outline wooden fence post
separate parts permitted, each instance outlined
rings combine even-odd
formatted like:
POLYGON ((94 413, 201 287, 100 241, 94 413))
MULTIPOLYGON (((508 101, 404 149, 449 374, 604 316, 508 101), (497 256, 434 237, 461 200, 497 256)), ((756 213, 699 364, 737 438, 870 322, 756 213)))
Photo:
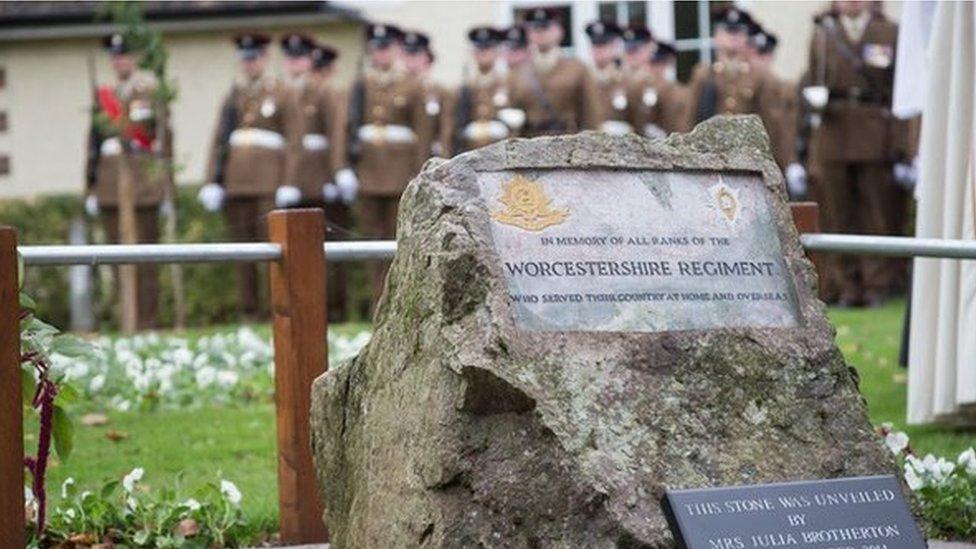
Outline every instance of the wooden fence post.
POLYGON ((0 539, 6 547, 25 547, 24 454, 22 384, 20 361, 19 295, 16 230, 9 227, 0 227, 0 539))
POLYGON ((819 206, 816 202, 808 202, 791 202, 790 205, 795 226, 799 234, 808 233, 816 233, 820 232, 819 206))
POLYGON ((277 418, 279 511, 282 541, 289 544, 327 541, 328 535, 323 516, 323 507, 317 490, 310 441, 310 424, 311 388, 313 380, 324 372, 327 366, 327 321, 326 310, 324 240, 324 216, 320 209, 274 210, 268 217, 269 239, 282 247, 282 259, 270 265, 270 289, 273 321, 275 360, 275 391, 277 418))

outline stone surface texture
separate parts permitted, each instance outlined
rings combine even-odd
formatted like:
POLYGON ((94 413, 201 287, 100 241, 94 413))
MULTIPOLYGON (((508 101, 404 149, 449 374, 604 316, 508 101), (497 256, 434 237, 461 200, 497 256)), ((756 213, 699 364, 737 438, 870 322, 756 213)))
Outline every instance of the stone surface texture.
POLYGON ((314 455, 333 548, 451 547, 668 547, 674 543, 659 505, 664 490, 897 472, 894 462, 869 423, 854 371, 845 364, 821 302, 815 298, 815 272, 800 247, 787 204, 781 175, 770 155, 768 141, 757 116, 709 120, 689 133, 660 140, 587 133, 574 136, 507 141, 448 160, 431 160, 402 196, 398 232, 399 246, 375 320, 373 339, 357 358, 334 367, 314 383, 312 411, 314 455), (587 167, 663 170, 727 170, 760 173, 773 199, 773 213, 788 267, 795 279, 802 327, 644 333, 559 333, 516 330, 504 278, 492 245, 487 207, 476 186, 476 171, 587 167))

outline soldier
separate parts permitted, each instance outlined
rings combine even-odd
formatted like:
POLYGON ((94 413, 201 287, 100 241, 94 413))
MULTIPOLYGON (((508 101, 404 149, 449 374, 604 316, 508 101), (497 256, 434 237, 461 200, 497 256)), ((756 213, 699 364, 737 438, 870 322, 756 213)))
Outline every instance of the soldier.
POLYGON ((548 8, 535 8, 527 15, 528 35, 531 46, 531 61, 516 72, 513 79, 513 104, 526 112, 526 122, 523 134, 528 137, 573 133, 586 129, 595 129, 597 122, 595 85, 585 65, 578 60, 563 55, 559 45, 565 33, 555 11, 548 8))
POLYGON ((526 64, 530 58, 527 35, 525 28, 520 25, 515 25, 505 30, 503 39, 505 54, 505 62, 510 73, 513 73, 526 64))
POLYGON ((677 51, 673 44, 662 41, 655 41, 654 53, 651 55, 650 68, 653 75, 658 81, 677 82, 677 51))
MULTIPOLYGON (((284 206, 296 203, 302 197, 295 178, 301 157, 303 132, 302 115, 293 92, 285 83, 266 73, 268 36, 257 33, 244 33, 234 38, 243 73, 234 84, 222 105, 209 160, 207 184, 201 188, 198 198, 208 211, 217 211, 224 206, 231 237, 237 241, 257 241, 266 239, 266 227, 263 217, 276 204, 284 206)), ((235 268, 240 310, 244 318, 255 319, 267 315, 260 303, 257 266, 252 264, 240 264, 235 268)))
POLYGON ((406 31, 403 38, 403 63, 407 73, 418 78, 424 95, 424 107, 427 117, 425 129, 420 139, 425 142, 430 155, 445 157, 449 156, 451 148, 453 97, 449 90, 431 77, 430 72, 435 57, 430 48, 430 39, 426 34, 416 31, 406 31))
POLYGON ((630 51, 639 51, 647 55, 642 61, 628 54, 628 93, 631 98, 630 121, 636 132, 651 138, 662 137, 673 132, 687 130, 688 91, 686 87, 674 81, 664 78, 664 71, 655 69, 659 66, 654 63, 655 47, 653 42, 648 49, 643 40, 650 38, 650 33, 641 27, 623 30, 624 38, 630 37, 630 46, 625 40, 625 47, 630 51))
MULTIPOLYGON (((133 191, 137 234, 136 241, 140 243, 157 243, 159 234, 158 212, 163 192, 159 169, 153 169, 153 152, 161 147, 170 148, 170 143, 159 144, 155 136, 157 115, 154 96, 157 85, 153 76, 136 72, 137 60, 130 43, 123 34, 115 33, 105 38, 103 44, 110 57, 112 68, 116 79, 114 83, 100 86, 95 91, 91 128, 89 133, 86 175, 87 191, 85 205, 87 213, 93 217, 101 215, 108 243, 120 242, 119 185, 124 155, 133 191)), ((137 267, 137 329, 154 328, 156 319, 158 287, 158 270, 154 264, 142 264, 137 267)))
POLYGON ((806 176, 804 168, 796 160, 797 119, 798 115, 797 102, 798 91, 795 83, 777 77, 773 71, 773 63, 778 42, 778 38, 754 21, 750 24, 748 49, 747 47, 749 61, 755 70, 764 73, 770 82, 770 86, 775 88, 774 101, 769 110, 770 114, 768 130, 774 159, 786 175, 788 188, 792 197, 800 197, 805 194, 806 176))
POLYGON ((461 152, 481 147, 506 138, 516 133, 524 123, 525 112, 512 107, 508 80, 498 67, 500 42, 506 37, 503 32, 489 27, 484 26, 471 29, 468 34, 473 50, 474 69, 459 89, 457 105, 454 110, 454 141, 455 152, 461 152))
POLYGON ((690 84, 690 103, 688 128, 717 114, 758 114, 763 121, 768 133, 775 135, 775 109, 780 93, 780 87, 775 79, 767 72, 756 69, 749 61, 749 30, 752 20, 748 13, 735 7, 728 7, 719 13, 714 24, 713 41, 716 47, 716 61, 709 66, 702 64, 695 68, 690 84))
MULTIPOLYGON (((905 128, 892 117, 890 110, 893 88, 897 26, 862 2, 836 1, 833 11, 818 17, 810 49, 809 78, 812 86, 804 89, 804 96, 815 108, 820 94, 826 98, 826 105, 819 109, 820 122, 812 131, 809 149, 811 178, 823 186, 821 194, 824 230, 828 232, 874 234, 890 234, 895 226, 892 203, 899 201, 903 191, 891 183, 892 163, 908 160, 907 140, 902 134, 905 128)), ((902 271, 899 264, 885 259, 868 256, 834 256, 828 259, 832 265, 825 274, 836 278, 836 285, 840 288, 839 305, 850 306, 866 303, 870 306, 880 305, 901 282, 902 271)))
MULTIPOLYGON (((361 185, 359 220, 365 233, 372 238, 386 239, 395 238, 397 210, 400 195, 429 155, 428 143, 421 142, 420 137, 428 123, 424 92, 418 79, 408 76, 399 62, 403 33, 398 27, 386 24, 370 24, 365 31, 368 65, 354 83, 350 95, 348 125, 350 164, 356 167, 361 185)), ((372 276, 374 306, 382 291, 387 263, 373 265, 372 276)))
POLYGON ((628 83, 618 65, 620 52, 620 42, 621 30, 616 24, 609 22, 597 21, 587 25, 585 31, 591 42, 591 52, 593 64, 593 78, 595 82, 598 98, 598 110, 599 130, 608 133, 618 135, 630 133, 634 130, 630 123, 631 100, 628 96, 628 83))
POLYGON ((650 31, 645 25, 632 25, 621 31, 621 36, 624 42, 624 63, 629 73, 635 73, 643 71, 647 69, 654 49, 654 42, 650 31))
POLYGON ((334 75, 335 69, 335 62, 338 57, 338 52, 334 47, 324 44, 317 44, 312 51, 313 74, 320 83, 327 83, 331 81, 334 75))

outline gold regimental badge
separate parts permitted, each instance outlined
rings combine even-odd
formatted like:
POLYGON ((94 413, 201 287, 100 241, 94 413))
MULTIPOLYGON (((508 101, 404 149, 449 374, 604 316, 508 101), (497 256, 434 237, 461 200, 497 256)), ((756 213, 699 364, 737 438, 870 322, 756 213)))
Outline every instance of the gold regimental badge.
POLYGON ((719 183, 713 186, 711 190, 717 208, 723 217, 730 223, 734 224, 738 217, 741 209, 738 197, 738 192, 732 189, 725 184, 720 175, 719 183))
POLYGON ((570 214, 569 208, 555 209, 550 206, 552 201, 538 182, 532 181, 517 174, 513 179, 504 185, 503 192, 499 200, 506 208, 492 211, 491 217, 498 222, 530 231, 540 231, 548 227, 563 223, 570 214))

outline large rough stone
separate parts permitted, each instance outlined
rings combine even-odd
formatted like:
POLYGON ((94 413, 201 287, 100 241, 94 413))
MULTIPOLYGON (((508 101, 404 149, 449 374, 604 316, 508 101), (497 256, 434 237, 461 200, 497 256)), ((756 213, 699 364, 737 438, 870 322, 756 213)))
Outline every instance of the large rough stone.
POLYGON ((659 504, 665 489, 767 482, 895 472, 893 460, 872 432, 854 374, 834 344, 834 333, 815 294, 815 274, 801 248, 786 205, 781 175, 770 157, 767 138, 757 117, 736 117, 703 123, 691 133, 659 140, 586 133, 577 136, 508 141, 446 161, 432 160, 402 196, 398 231, 399 247, 375 321, 373 339, 357 358, 332 369, 315 382, 312 410, 314 452, 333 545, 338 548, 433 547, 659 547, 674 543, 659 504), (477 189, 476 172, 525 168, 594 168, 725 170, 758 171, 775 198, 773 209, 786 264, 794 277, 802 327, 646 333, 560 333, 517 330, 492 241, 487 208, 477 189))

